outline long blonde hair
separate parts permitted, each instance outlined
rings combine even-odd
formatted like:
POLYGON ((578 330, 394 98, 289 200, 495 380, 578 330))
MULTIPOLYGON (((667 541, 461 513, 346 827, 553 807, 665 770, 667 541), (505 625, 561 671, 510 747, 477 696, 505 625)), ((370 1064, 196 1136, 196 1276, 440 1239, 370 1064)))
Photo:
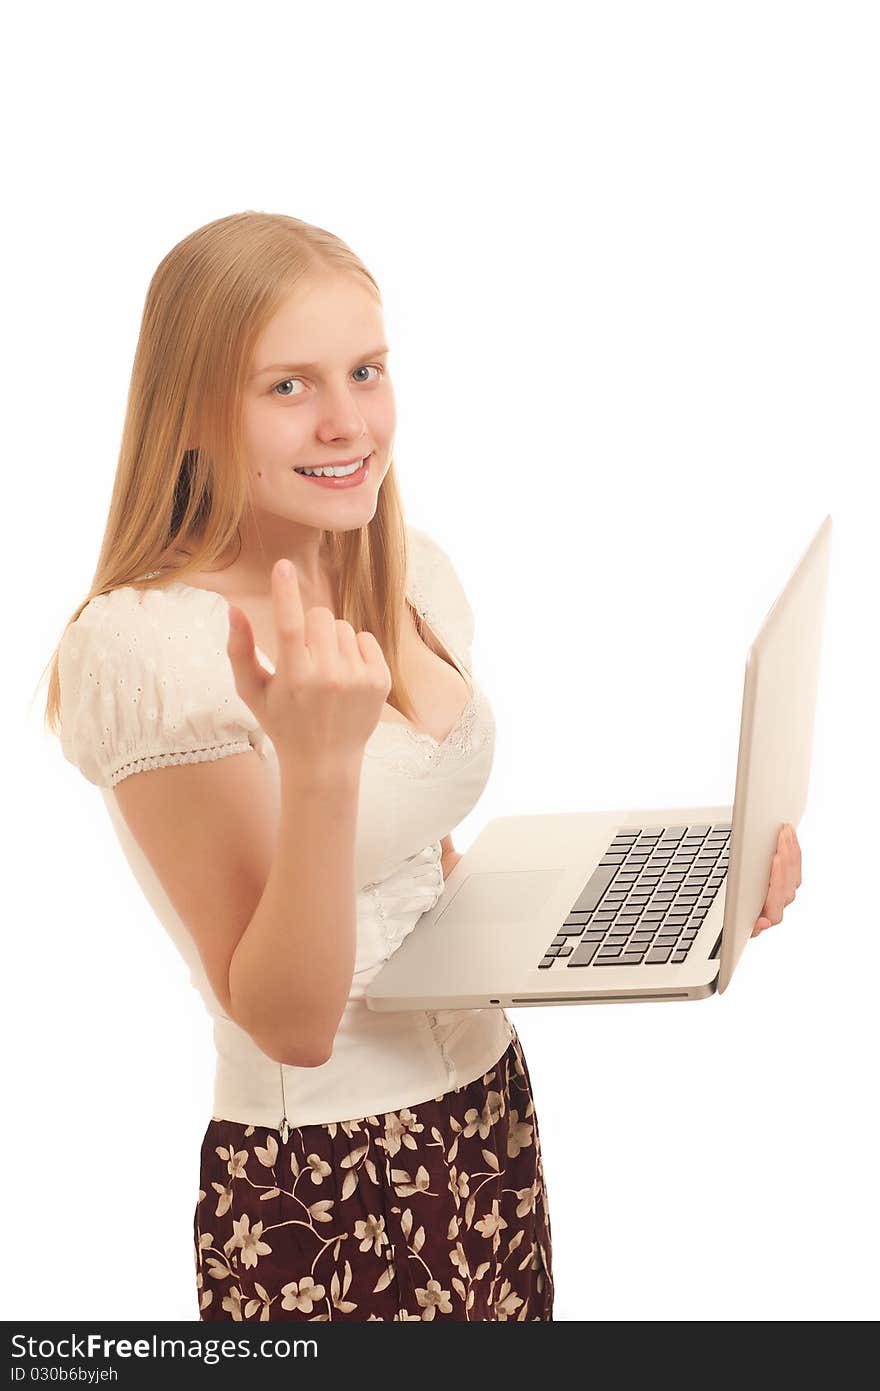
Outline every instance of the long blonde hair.
MULTIPOLYGON (((334 273, 358 276, 381 303, 377 282, 352 250, 333 233, 287 215, 247 211, 209 222, 180 241, 161 261, 149 285, 132 370, 119 455, 107 522, 91 589, 68 620, 46 670, 50 670, 44 725, 59 736, 61 697, 57 655, 65 633, 92 598, 133 583, 148 589, 213 568, 228 554, 250 501, 242 444, 242 403, 251 354, 259 334, 281 305, 313 276, 334 273)), ((322 541, 335 578, 339 618, 372 632, 381 646, 392 677, 388 701, 411 721, 415 713, 399 664, 407 562, 405 521, 392 457, 381 487, 375 514, 366 527, 341 533, 323 532, 322 541)))

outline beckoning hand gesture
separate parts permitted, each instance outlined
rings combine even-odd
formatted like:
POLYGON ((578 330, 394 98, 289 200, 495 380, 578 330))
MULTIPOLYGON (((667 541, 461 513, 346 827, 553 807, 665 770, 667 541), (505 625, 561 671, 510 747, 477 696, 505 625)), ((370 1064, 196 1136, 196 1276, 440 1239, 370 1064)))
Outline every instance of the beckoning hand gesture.
POLYGON ((365 745, 378 722, 391 686, 391 675, 377 639, 368 629, 357 632, 325 606, 304 608, 295 564, 283 558, 274 564, 271 576, 273 611, 277 648, 276 671, 271 675, 257 658, 253 629, 245 612, 230 603, 227 650, 237 692, 273 743, 283 764, 287 759, 297 775, 312 776, 342 765, 360 768, 365 745))
POLYGON ((762 913, 750 935, 755 937, 772 924, 781 923, 784 908, 794 901, 796 890, 802 883, 801 868, 802 862, 801 851, 795 829, 790 823, 785 823, 780 830, 772 865, 768 890, 762 913))

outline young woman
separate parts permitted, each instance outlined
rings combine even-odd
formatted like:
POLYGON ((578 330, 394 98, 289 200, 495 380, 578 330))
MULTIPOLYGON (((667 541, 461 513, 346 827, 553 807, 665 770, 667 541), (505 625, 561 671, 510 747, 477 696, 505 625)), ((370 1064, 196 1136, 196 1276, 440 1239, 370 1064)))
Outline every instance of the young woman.
MULTIPOLYGON (((395 408, 379 289, 353 251, 331 233, 286 216, 248 212, 214 221, 186 238, 163 259, 150 285, 139 338, 110 514, 91 594, 67 625, 51 676, 46 714, 67 758, 101 789, 131 870, 187 963, 213 1022, 217 1056, 212 1118, 205 1129, 193 1232, 201 1320, 552 1320, 551 1236, 534 1099, 520 1041, 504 1010, 373 1012, 363 989, 438 897, 457 857, 449 833, 476 804, 490 775, 494 738, 492 708, 471 674, 472 611, 449 556, 427 533, 404 523, 393 459, 395 408)), ((785 879, 778 864, 767 911, 780 914, 796 867, 786 851, 785 879)))

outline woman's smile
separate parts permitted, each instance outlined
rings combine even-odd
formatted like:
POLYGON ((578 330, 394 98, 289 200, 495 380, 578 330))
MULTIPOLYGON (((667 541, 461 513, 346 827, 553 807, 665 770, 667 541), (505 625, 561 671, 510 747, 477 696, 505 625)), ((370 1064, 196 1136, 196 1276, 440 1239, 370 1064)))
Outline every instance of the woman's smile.
POLYGON ((367 455, 359 466, 340 476, 321 476, 298 473, 297 469, 292 470, 307 483, 320 485, 326 488, 344 489, 358 486, 368 477, 372 455, 367 455))

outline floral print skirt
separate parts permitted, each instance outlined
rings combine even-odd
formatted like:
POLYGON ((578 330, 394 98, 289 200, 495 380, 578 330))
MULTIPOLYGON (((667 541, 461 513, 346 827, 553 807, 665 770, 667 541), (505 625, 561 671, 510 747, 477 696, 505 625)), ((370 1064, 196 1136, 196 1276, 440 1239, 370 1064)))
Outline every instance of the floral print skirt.
POLYGON ((507 1050, 482 1078, 411 1107, 348 1121, 292 1127, 284 1144, 275 1129, 212 1117, 202 1141, 199 1190, 194 1219, 197 1294, 200 1320, 267 1321, 552 1320, 553 1289, 551 1236, 538 1127, 528 1070, 516 1030, 507 1050))

